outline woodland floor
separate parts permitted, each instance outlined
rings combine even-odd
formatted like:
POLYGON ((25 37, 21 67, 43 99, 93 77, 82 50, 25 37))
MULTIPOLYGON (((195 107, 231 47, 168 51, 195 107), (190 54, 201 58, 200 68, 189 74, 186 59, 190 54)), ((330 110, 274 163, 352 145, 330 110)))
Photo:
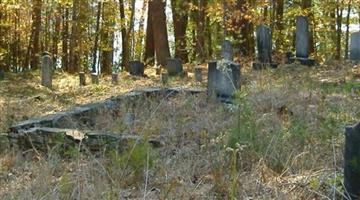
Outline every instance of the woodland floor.
MULTIPOLYGON (((229 109, 217 101, 210 101, 204 96, 193 97, 181 96, 171 99, 159 106, 158 102, 148 102, 146 109, 140 108, 135 111, 137 116, 142 116, 137 124, 138 134, 162 137, 166 145, 159 149, 152 150, 144 144, 123 155, 107 155, 100 157, 73 153, 70 158, 62 159, 55 155, 24 157, 18 152, 5 151, 0 158, 0 199, 207 199, 331 199, 335 196, 340 197, 342 193, 342 164, 344 135, 344 126, 353 124, 360 119, 360 93, 350 91, 355 86, 360 85, 360 66, 342 62, 333 62, 315 67, 309 67, 294 65, 281 65, 277 70, 252 71, 249 66, 242 69, 242 90, 234 107, 229 109)), ((53 91, 40 86, 39 71, 16 74, 7 74, 7 78, 0 82, 0 132, 6 132, 9 126, 19 121, 60 111, 74 106, 105 99, 138 88, 159 86, 164 87, 153 69, 146 69, 146 78, 135 78, 121 72, 118 86, 111 85, 110 77, 102 77, 99 85, 78 86, 78 77, 59 72, 55 73, 53 91)), ((206 87, 206 80, 202 83, 195 83, 192 72, 185 78, 172 78, 166 87, 176 86, 187 87, 197 86, 206 87)))

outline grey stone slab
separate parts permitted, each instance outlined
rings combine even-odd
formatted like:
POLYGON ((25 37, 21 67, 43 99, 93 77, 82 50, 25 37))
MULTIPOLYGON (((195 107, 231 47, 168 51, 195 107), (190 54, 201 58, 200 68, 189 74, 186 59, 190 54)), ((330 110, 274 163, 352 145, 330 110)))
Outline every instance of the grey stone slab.
POLYGON ((41 84, 46 87, 51 89, 52 87, 52 78, 53 74, 52 69, 53 71, 53 65, 51 56, 47 54, 44 54, 41 59, 41 84))
POLYGON ((174 76, 183 74, 183 68, 182 61, 180 59, 176 58, 170 58, 166 59, 166 68, 169 76, 174 76))
POLYGON ((130 61, 129 64, 129 71, 130 75, 137 76, 144 76, 144 72, 145 66, 142 62, 138 61, 130 61))
POLYGON ((272 61, 271 57, 272 49, 272 43, 271 32, 270 28, 264 25, 259 25, 256 31, 256 36, 258 55, 258 61, 261 63, 271 63, 272 61))
POLYGON ((240 89, 240 65, 232 63, 227 63, 209 62, 208 66, 209 70, 208 75, 208 91, 210 95, 215 95, 221 97, 228 98, 233 97, 236 90, 240 89))
POLYGON ((308 18, 304 16, 298 16, 296 19, 296 57, 301 58, 308 58, 309 56, 309 51, 310 47, 309 42, 310 35, 309 30, 309 25, 308 18))
POLYGON ((226 40, 225 39, 222 43, 221 48, 221 58, 228 61, 233 61, 234 59, 232 43, 230 41, 226 40))
POLYGON ((351 35, 350 48, 350 59, 356 61, 360 61, 360 32, 356 32, 351 35))
POLYGON ((344 184, 346 191, 344 194, 349 199, 358 199, 360 196, 360 150, 359 146, 360 142, 360 122, 353 126, 346 127, 345 134, 345 139, 344 170, 344 184))

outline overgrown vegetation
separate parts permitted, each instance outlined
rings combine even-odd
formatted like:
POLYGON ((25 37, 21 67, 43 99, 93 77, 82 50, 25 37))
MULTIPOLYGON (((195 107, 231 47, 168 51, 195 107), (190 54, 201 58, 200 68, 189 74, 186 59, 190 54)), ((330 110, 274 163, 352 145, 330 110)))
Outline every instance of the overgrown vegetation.
MULTIPOLYGON (((182 95, 159 99, 154 98, 142 99, 120 108, 121 113, 115 123, 100 123, 103 131, 130 132, 149 138, 154 136, 164 144, 158 149, 150 148, 147 142, 134 143, 121 154, 111 152, 95 155, 82 152, 76 146, 67 150, 65 158, 60 157, 55 148, 50 155, 40 155, 35 152, 8 152, 1 158, 0 177, 0 199, 80 199, 120 199, 124 198, 175 199, 243 199, 247 198, 262 199, 296 199, 313 198, 317 199, 337 197, 341 198, 342 191, 344 126, 355 122, 360 116, 359 97, 350 95, 349 86, 359 84, 358 78, 347 72, 355 68, 345 68, 335 71, 330 66, 314 69, 290 65, 274 71, 248 72, 244 74, 242 89, 238 94, 234 105, 225 105, 202 95, 194 96, 182 95), (135 116, 132 127, 123 121, 124 113, 131 113, 135 116), (339 77, 347 81, 338 81, 339 77), (327 80, 322 80, 325 73, 327 80)), ((39 87, 37 91, 42 99, 49 99, 62 107, 71 106, 75 96, 69 94, 75 93, 89 100, 97 100, 112 94, 112 89, 106 85, 100 90, 87 85, 87 92, 70 81, 66 87, 58 85, 59 90, 65 94, 61 101, 57 100, 59 95, 39 87), (94 90, 103 92, 98 95, 89 93, 94 90)), ((16 113, 19 121, 24 116, 38 115, 35 113, 18 112, 14 107, 24 108, 17 91, 22 90, 24 86, 10 87, 15 91, 0 98, 13 99, 0 107, 10 116, 16 113)), ((127 86, 138 82, 147 85, 148 80, 143 78, 132 80, 124 76, 127 86)), ((41 110, 42 105, 35 100, 25 101, 34 108, 41 110)), ((168 85, 179 85, 182 79, 172 79, 168 85)))

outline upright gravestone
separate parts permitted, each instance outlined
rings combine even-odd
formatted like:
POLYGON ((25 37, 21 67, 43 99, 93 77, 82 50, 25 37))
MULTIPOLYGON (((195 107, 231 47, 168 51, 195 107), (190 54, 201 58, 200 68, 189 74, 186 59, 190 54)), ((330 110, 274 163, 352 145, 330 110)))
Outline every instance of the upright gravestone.
POLYGON ((94 84, 98 85, 99 83, 99 75, 96 73, 92 73, 91 76, 92 84, 94 84))
POLYGON ((356 32, 351 35, 350 50, 350 59, 356 61, 360 61, 360 32, 356 32))
POLYGON ((309 53, 310 47, 310 39, 309 24, 308 17, 304 16, 298 16, 296 20, 296 42, 295 46, 296 50, 295 57, 291 59, 291 62, 297 61, 301 63, 299 64, 311 66, 315 64, 315 60, 311 59, 309 59, 310 51, 309 53))
POLYGON ((119 81, 119 74, 117 73, 112 73, 111 79, 112 77, 112 83, 113 85, 117 85, 119 81))
POLYGON ((213 61, 208 63, 208 91, 209 95, 214 96, 212 95, 227 99, 234 97, 234 92, 238 89, 240 89, 240 66, 232 61, 233 56, 233 52, 232 48, 227 48, 230 46, 228 41, 224 41, 222 45, 222 61, 213 61))
POLYGON ((344 166, 344 181, 345 191, 344 195, 348 199, 360 199, 360 150, 359 146, 360 142, 360 122, 353 126, 346 127, 345 134, 345 143, 344 166))
POLYGON ((271 52, 272 54, 272 43, 271 32, 270 28, 264 25, 260 25, 257 29, 256 34, 257 42, 258 58, 258 62, 254 62, 253 65, 253 69, 257 70, 260 69, 266 68, 268 66, 274 68, 278 67, 276 63, 272 63, 271 52))
POLYGON ((51 56, 47 53, 43 53, 41 60, 41 84, 46 87, 51 89, 52 87, 52 76, 53 72, 52 71, 53 67, 52 60, 51 56))
POLYGON ((4 79, 5 78, 5 74, 4 70, 0 68, 0 81, 4 79))
POLYGON ((200 67, 195 67, 194 73, 195 75, 195 80, 198 82, 202 82, 202 68, 200 67))
POLYGON ((79 78, 80 86, 85 86, 86 84, 86 77, 84 72, 80 72, 79 74, 79 78))
POLYGON ((138 61, 130 61, 129 64, 129 71, 130 75, 135 76, 144 76, 144 72, 145 66, 142 62, 138 61))
POLYGON ((176 58, 170 58, 166 59, 166 68, 168 72, 168 75, 171 76, 181 75, 183 72, 183 68, 182 61, 180 59, 176 58))
POLYGON ((233 61, 234 57, 233 54, 233 50, 231 42, 227 40, 225 40, 222 42, 221 49, 221 55, 223 59, 229 61, 233 61))

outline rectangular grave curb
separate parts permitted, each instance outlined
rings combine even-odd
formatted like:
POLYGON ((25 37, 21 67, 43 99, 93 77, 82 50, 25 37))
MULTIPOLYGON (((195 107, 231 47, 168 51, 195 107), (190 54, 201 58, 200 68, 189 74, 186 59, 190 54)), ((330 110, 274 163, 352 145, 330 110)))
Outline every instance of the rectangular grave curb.
POLYGON ((69 126, 69 123, 73 122, 74 124, 81 123, 91 127, 94 122, 85 115, 91 114, 95 115, 99 113, 103 110, 109 110, 117 108, 122 102, 127 101, 132 101, 137 99, 141 97, 160 96, 158 95, 166 96, 175 95, 181 93, 196 94, 200 93, 204 93, 207 91, 205 89, 197 88, 179 88, 148 88, 140 90, 136 90, 120 95, 116 97, 112 97, 103 101, 94 103, 87 104, 71 108, 69 110, 56 113, 23 121, 16 124, 10 127, 9 132, 11 134, 15 134, 20 131, 25 130, 36 127, 64 128, 78 128, 75 126, 69 126))

